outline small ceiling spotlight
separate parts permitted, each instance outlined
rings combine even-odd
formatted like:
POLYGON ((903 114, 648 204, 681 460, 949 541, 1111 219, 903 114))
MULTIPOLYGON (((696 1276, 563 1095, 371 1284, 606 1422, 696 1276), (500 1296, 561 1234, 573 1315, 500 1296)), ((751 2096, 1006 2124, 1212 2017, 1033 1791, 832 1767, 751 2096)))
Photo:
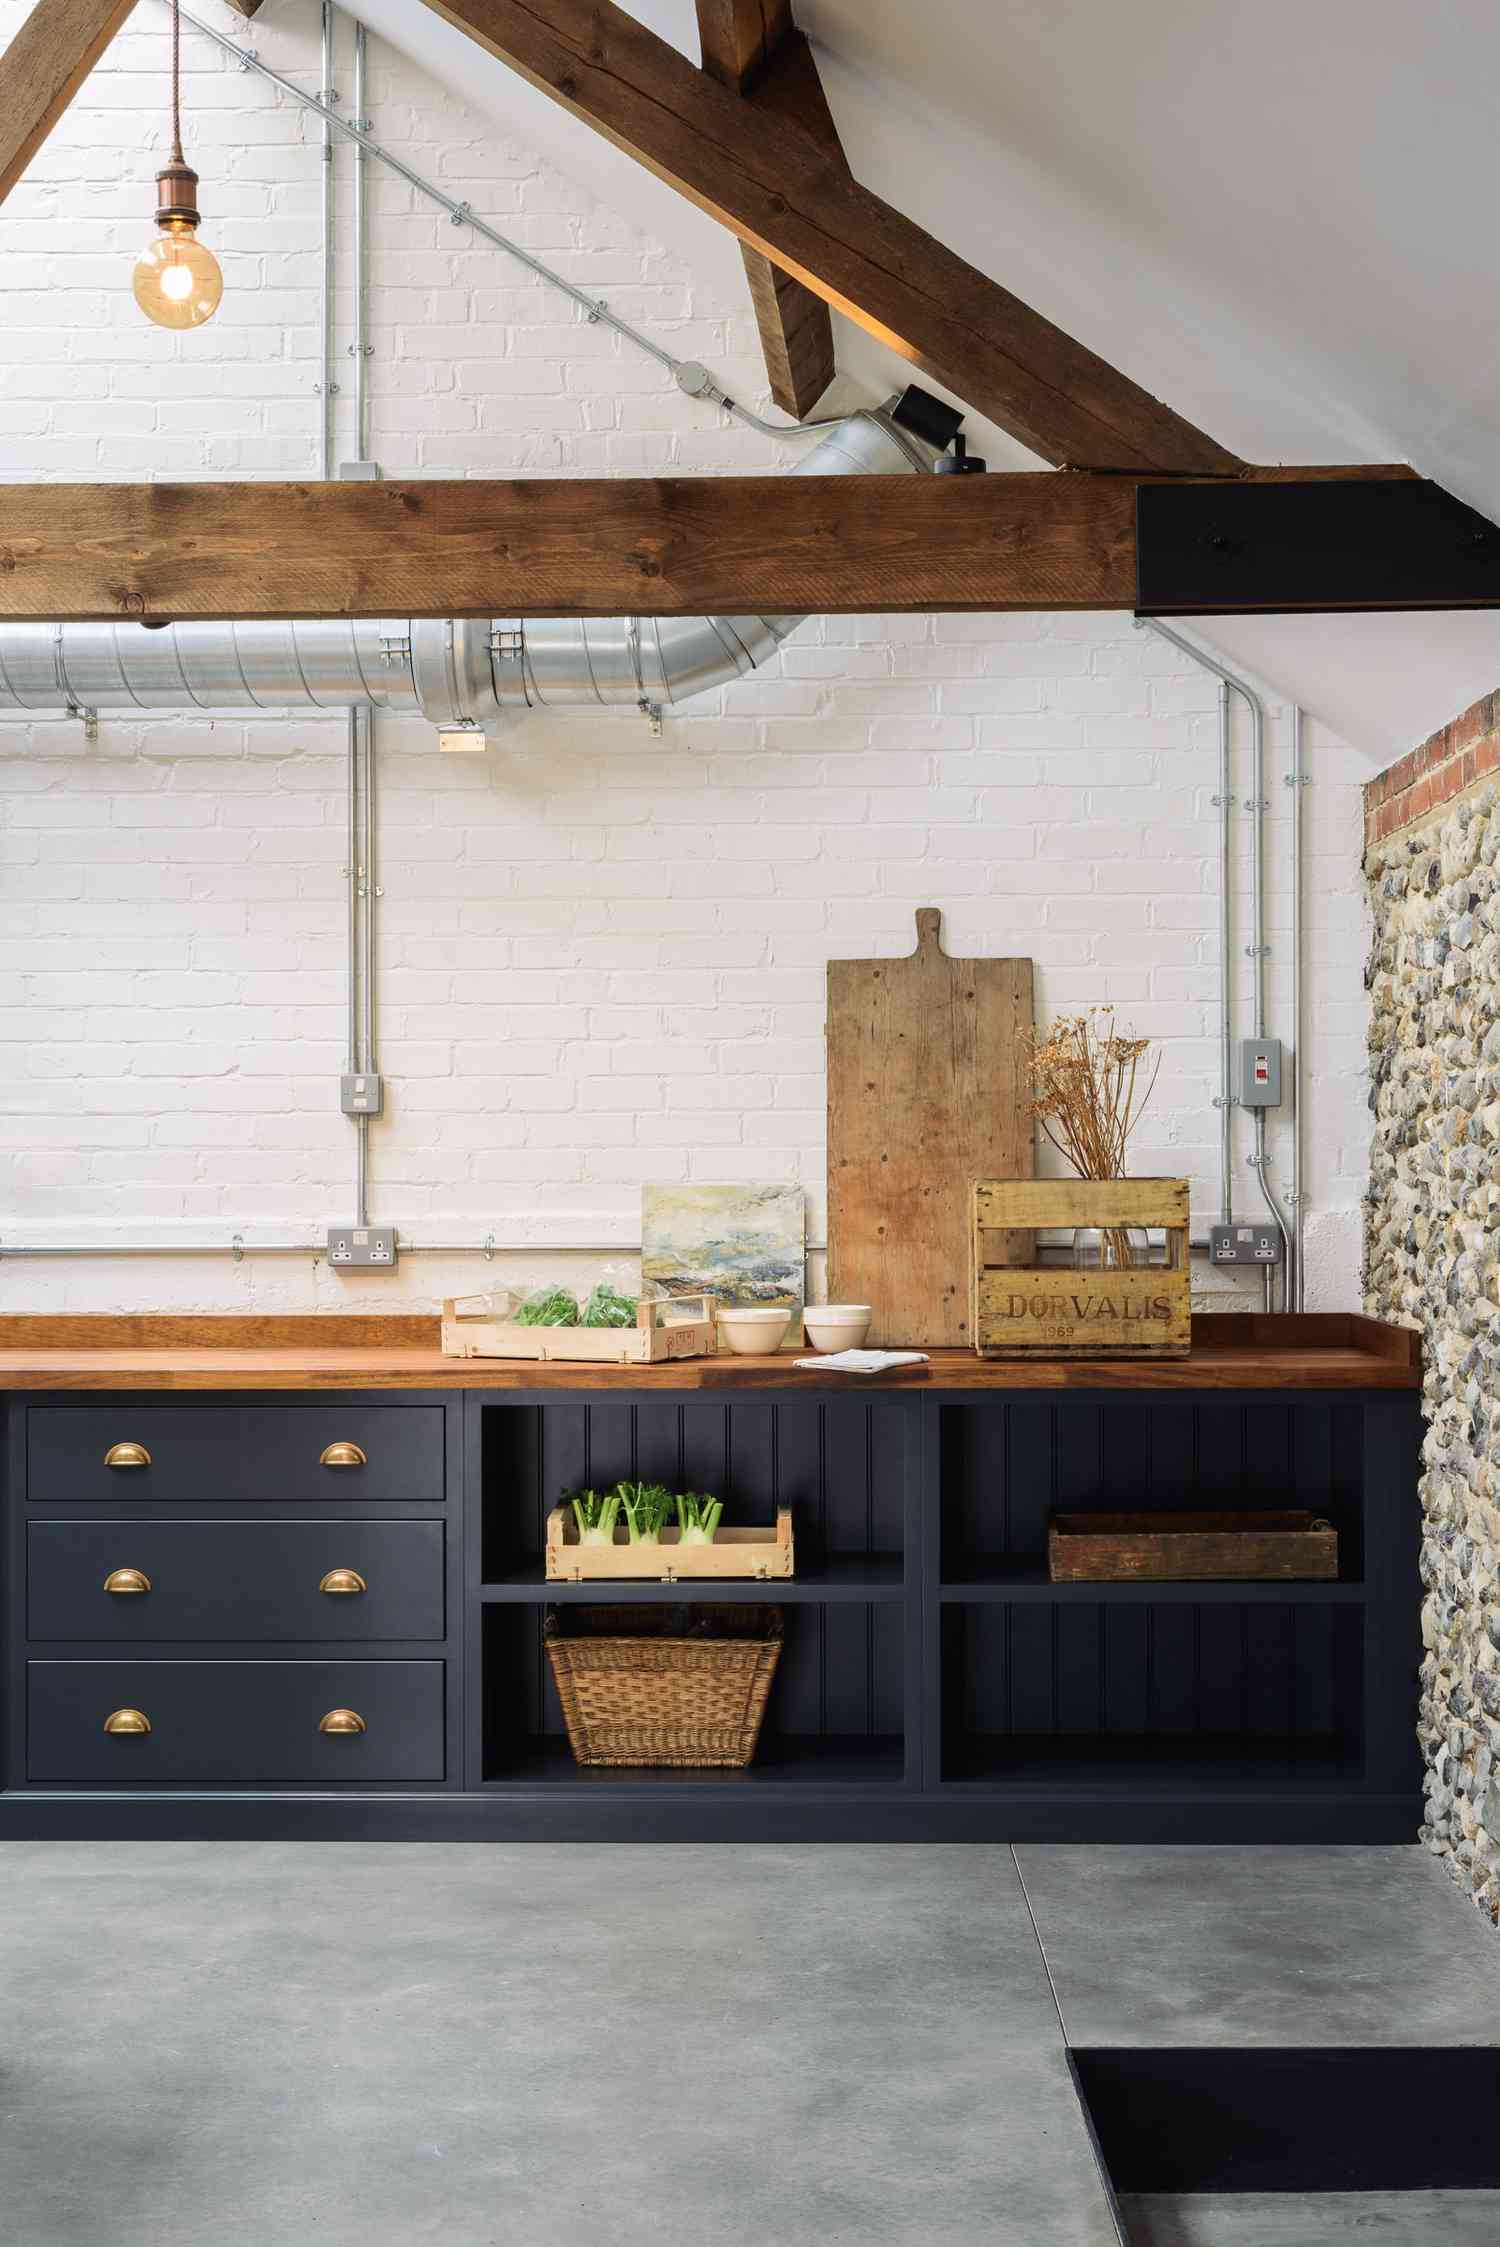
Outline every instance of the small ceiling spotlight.
POLYGON ((937 458, 933 464, 933 474, 960 475, 981 474, 987 472, 985 458, 968 455, 966 437, 960 432, 953 437, 953 451, 937 458))
POLYGON ((159 234, 137 260, 132 277, 133 292, 140 308, 155 324, 174 331, 206 323, 219 306, 223 288, 222 272, 213 253, 195 238, 200 215, 196 206, 197 174, 184 160, 181 138, 179 80, 180 22, 177 0, 173 0, 171 105, 173 141, 171 162, 157 174, 159 234))

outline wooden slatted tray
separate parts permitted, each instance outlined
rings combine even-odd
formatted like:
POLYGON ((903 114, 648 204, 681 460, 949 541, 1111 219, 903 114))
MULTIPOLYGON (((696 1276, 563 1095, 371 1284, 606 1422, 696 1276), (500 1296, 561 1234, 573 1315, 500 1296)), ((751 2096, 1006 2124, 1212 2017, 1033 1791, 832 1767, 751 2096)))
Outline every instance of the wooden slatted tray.
POLYGON ((720 1527, 712 1544, 681 1546, 677 1527, 664 1528, 658 1545, 630 1544, 625 1528, 617 1528, 613 1545, 582 1545, 570 1508, 553 1507, 546 1524, 545 1574, 548 1581, 736 1579, 760 1580, 791 1579, 795 1573, 791 1511, 779 1507, 775 1527, 720 1527))

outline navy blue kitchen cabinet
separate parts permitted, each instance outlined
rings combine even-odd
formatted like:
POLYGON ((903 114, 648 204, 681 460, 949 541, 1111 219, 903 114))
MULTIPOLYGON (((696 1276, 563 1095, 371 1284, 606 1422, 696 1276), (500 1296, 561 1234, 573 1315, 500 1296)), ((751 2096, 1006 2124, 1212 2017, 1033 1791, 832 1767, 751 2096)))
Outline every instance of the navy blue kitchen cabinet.
POLYGON ((2 1836, 736 1840, 1402 1841, 1421 1821, 1416 1709, 1419 1401, 1414 1387, 942 1387, 917 1388, 456 1387, 310 1391, 12 1393, 7 1399, 2 1836), (543 1645, 549 1606, 742 1601, 779 1604, 786 1636, 758 1759, 748 1770, 578 1769, 571 1759, 543 1645), (545 1518, 562 1488, 630 1475, 718 1493, 741 1525, 793 1509, 798 1574, 787 1583, 547 1584, 545 1518), (1338 1527, 1341 1575, 1332 1583, 1050 1583, 1045 1526, 1054 1509, 1307 1506, 1338 1527))

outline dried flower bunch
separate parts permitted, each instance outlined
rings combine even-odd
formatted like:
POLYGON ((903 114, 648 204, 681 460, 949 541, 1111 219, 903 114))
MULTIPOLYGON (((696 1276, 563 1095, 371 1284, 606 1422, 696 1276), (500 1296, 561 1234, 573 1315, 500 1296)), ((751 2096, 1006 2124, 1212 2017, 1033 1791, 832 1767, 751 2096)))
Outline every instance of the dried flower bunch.
POLYGON ((1112 1010, 1100 1008, 1058 1020, 1044 1039, 1033 1039, 1030 1055, 1032 1110, 1047 1137, 1082 1179, 1107 1180, 1124 1176, 1129 1136, 1149 1100, 1160 1064, 1159 1053, 1147 1076, 1141 1068, 1152 1041, 1120 1034, 1112 1010))

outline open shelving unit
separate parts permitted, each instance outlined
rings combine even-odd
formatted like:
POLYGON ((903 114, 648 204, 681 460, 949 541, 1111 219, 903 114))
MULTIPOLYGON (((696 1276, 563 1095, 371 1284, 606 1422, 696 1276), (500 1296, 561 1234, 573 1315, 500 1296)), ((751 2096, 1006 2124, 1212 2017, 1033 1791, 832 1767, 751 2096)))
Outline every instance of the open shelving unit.
POLYGON ((905 1838, 1375 1839, 1408 1835, 1418 1819, 1418 1766, 1410 1719, 1416 1661, 1416 1402, 1407 1394, 1152 1391, 1118 1393, 776 1392, 711 1397, 546 1392, 471 1399, 472 1542, 476 1583, 471 1785, 516 1802, 586 1804, 600 1831, 646 1837, 837 1831, 905 1838), (750 1770, 578 1769, 570 1757, 542 1640, 546 1609, 582 1602, 780 1605, 786 1637, 759 1755, 750 1770), (772 1520, 778 1503, 793 1507, 798 1573, 789 1583, 547 1584, 542 1559, 545 1516, 563 1488, 639 1474, 724 1495, 734 1521, 772 1520), (1339 1528, 1341 1576, 1328 1583, 1050 1583, 1045 1528, 1054 1510, 1306 1505, 1339 1528), (715 1818, 700 1829, 685 1802, 712 1803, 715 1818))
POLYGON ((919 1432, 899 1399, 867 1397, 704 1402, 572 1394, 485 1405, 479 1412, 480 1697, 477 1750, 484 1789, 576 1793, 637 1803, 659 1793, 738 1797, 904 1788, 914 1747, 907 1729, 908 1513, 919 1432), (775 1605, 783 1610, 784 1639, 768 1718, 755 1763, 747 1769, 579 1768, 572 1760, 543 1642, 546 1611, 578 1604, 775 1605), (543 1559, 546 1516, 563 1489, 639 1475, 722 1494, 735 1522, 772 1521, 780 1503, 794 1509, 798 1573, 788 1581, 547 1583, 543 1559))

